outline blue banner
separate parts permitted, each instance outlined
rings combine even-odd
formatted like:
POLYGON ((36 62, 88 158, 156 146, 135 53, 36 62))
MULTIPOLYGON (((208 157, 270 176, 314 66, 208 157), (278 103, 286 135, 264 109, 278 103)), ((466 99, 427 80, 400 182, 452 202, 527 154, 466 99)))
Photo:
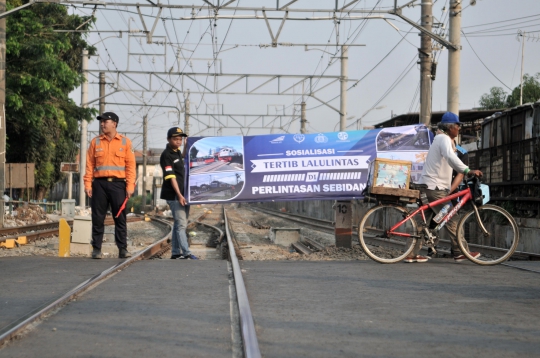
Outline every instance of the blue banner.
POLYGON ((381 158, 412 161, 411 180, 416 181, 421 172, 431 141, 431 132, 423 125, 408 126, 355 131, 312 134, 290 134, 219 137, 189 137, 187 145, 186 176, 186 196, 189 203, 249 202, 329 199, 336 200, 345 200, 361 198, 366 184, 369 165, 376 157, 381 158))

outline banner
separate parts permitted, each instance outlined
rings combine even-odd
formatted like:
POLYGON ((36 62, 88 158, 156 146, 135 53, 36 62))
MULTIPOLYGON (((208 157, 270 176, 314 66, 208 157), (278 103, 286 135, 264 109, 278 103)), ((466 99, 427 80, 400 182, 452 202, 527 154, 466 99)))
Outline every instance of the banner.
POLYGON ((250 202, 328 199, 335 200, 345 200, 361 198, 366 184, 369 165, 376 157, 412 161, 411 180, 416 181, 421 172, 431 141, 431 132, 423 125, 407 126, 354 131, 311 134, 290 134, 218 137, 189 137, 187 143, 186 178, 186 197, 189 203, 250 202))

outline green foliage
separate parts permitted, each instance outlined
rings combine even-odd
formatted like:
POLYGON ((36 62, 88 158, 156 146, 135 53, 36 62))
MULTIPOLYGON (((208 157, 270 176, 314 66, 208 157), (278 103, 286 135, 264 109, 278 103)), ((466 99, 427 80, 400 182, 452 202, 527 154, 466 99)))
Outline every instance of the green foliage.
MULTIPOLYGON (((54 30, 73 30, 89 19, 75 15, 69 15, 65 6, 41 3, 33 5, 7 17, 6 32, 6 102, 7 162, 34 162, 36 166, 36 186, 39 191, 49 188, 62 177, 59 171, 60 162, 74 161, 77 153, 80 135, 78 122, 82 120, 91 120, 95 110, 80 108, 67 96, 83 82, 81 67, 81 53, 86 47, 92 55, 96 50, 87 44, 81 33, 55 33, 54 30)), ((26 4, 27 0, 7 0, 7 10, 26 4)), ((89 28, 90 23, 81 26, 81 30, 89 28)))
MULTIPOLYGON (((523 99, 522 103, 532 103, 537 102, 540 98, 540 73, 533 76, 525 74, 523 78, 523 99)), ((519 105, 520 99, 521 85, 518 85, 512 92, 508 97, 507 101, 508 107, 514 107, 519 105)))
MULTIPOLYGON (((142 209, 142 196, 138 195, 139 196, 131 196, 126 205, 126 208, 130 213, 132 208, 134 213, 140 213, 142 209)), ((150 205, 152 203, 152 199, 150 195, 146 195, 146 205, 150 205)))
MULTIPOLYGON (((509 96, 501 87, 492 87, 489 93, 482 95, 479 102, 481 109, 497 109, 510 108, 518 106, 520 102, 521 89, 521 85, 519 85, 513 89, 509 96)), ((523 78, 523 99, 522 103, 533 103, 540 100, 540 73, 533 76, 525 74, 523 78)))
POLYGON ((506 101, 507 93, 500 87, 492 87, 489 94, 483 94, 480 99, 479 103, 481 108, 486 110, 493 109, 501 109, 506 108, 506 101))

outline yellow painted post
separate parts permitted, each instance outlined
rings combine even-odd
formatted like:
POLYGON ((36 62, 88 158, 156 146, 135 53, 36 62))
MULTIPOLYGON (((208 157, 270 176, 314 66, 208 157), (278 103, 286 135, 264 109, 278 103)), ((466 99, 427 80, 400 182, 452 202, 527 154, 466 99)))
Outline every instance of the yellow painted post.
POLYGON ((59 222, 59 248, 58 257, 70 257, 70 245, 71 233, 71 229, 69 225, 65 219, 61 218, 59 222))
POLYGON ((25 236, 21 236, 16 239, 18 240, 16 240, 19 245, 27 245, 28 243, 27 237, 25 236))

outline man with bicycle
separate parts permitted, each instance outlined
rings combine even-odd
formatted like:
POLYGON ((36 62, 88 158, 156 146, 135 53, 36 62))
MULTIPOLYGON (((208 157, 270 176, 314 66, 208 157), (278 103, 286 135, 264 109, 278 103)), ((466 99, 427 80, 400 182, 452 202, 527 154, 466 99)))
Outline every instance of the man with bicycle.
MULTIPOLYGON (((464 175, 473 175, 481 178, 483 174, 480 170, 470 170, 458 157, 454 139, 458 136, 461 124, 457 115, 451 112, 446 112, 438 126, 441 134, 436 135, 428 153, 419 182, 421 192, 425 193, 429 202, 447 197, 452 189, 453 191, 457 187, 456 182, 452 183, 452 170, 464 175)), ((455 262, 460 262, 467 259, 461 252, 458 242, 456 231, 459 220, 459 215, 455 214, 447 223, 444 227, 448 231, 451 241, 452 250, 455 262)), ((428 258, 417 254, 419 253, 422 243, 419 239, 412 253, 404 260, 409 263, 418 262, 427 262, 428 258)), ((431 208, 434 214, 437 215, 444 205, 440 205, 431 208)), ((477 252, 469 252, 475 258, 479 257, 481 254, 477 252)), ((427 218, 429 223, 432 218, 427 218)), ((463 247, 467 247, 466 242, 463 247)))

